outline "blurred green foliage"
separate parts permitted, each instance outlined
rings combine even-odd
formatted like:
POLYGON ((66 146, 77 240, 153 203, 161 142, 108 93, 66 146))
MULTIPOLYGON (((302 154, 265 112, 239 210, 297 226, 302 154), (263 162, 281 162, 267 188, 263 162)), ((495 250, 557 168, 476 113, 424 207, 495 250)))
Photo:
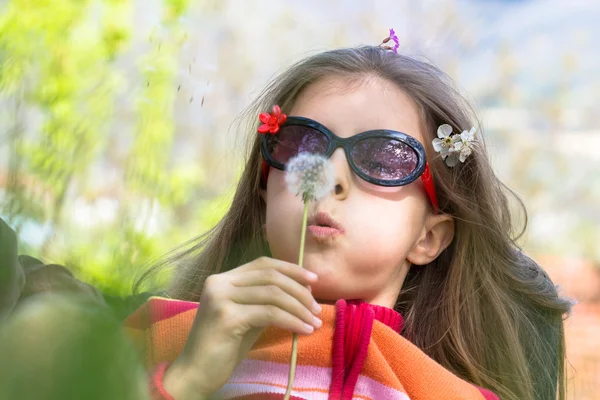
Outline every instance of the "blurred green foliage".
POLYGON ((175 136, 174 107, 179 50, 188 36, 179 21, 189 7, 189 0, 169 0, 163 2, 162 21, 149 37, 149 48, 138 58, 136 75, 141 82, 130 82, 118 58, 130 43, 132 36, 132 0, 11 0, 0 12, 0 104, 4 105, 0 117, 8 158, 4 193, 0 192, 1 206, 0 213, 18 232, 33 226, 42 237, 25 244, 20 249, 49 261, 67 265, 80 278, 111 294, 128 294, 142 267, 179 243, 208 229, 226 211, 229 200, 212 196, 202 199, 203 171, 199 165, 174 163, 171 150, 175 136), (122 172, 110 197, 117 203, 114 218, 99 223, 93 207, 83 224, 73 222, 74 205, 78 202, 92 205, 102 197, 91 184, 96 173, 122 172), (131 129, 123 129, 118 107, 122 92, 134 94, 135 112, 131 129), (156 210, 179 223, 164 224, 154 229, 148 228, 156 219, 156 210))
POLYGON ((43 400, 83 399, 90 400, 117 399, 144 400, 149 398, 144 370, 139 356, 120 324, 108 309, 92 302, 88 297, 47 294, 30 299, 19 307, 19 311, 0 327, 0 386, 0 399, 43 400))

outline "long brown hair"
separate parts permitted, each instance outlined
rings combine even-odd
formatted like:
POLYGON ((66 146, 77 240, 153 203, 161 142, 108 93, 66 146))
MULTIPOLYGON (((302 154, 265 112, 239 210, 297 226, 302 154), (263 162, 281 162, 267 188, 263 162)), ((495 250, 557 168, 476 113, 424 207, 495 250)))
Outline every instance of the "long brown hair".
POLYGON ((261 161, 256 115, 276 104, 289 110, 301 91, 323 77, 340 76, 351 79, 373 76, 387 80, 411 96, 420 110, 425 130, 431 136, 426 145, 442 212, 452 215, 455 221, 455 236, 450 246, 431 264, 410 268, 395 308, 406 318, 402 334, 440 364, 465 380, 494 391, 504 400, 517 400, 565 398, 564 345, 563 316, 570 311, 571 301, 559 297, 554 285, 540 267, 522 254, 515 242, 526 228, 526 214, 523 204, 496 176, 490 166, 483 141, 465 163, 449 169, 432 150, 430 142, 435 137, 437 125, 451 124, 455 132, 479 125, 475 113, 455 88, 450 78, 430 63, 370 46, 323 52, 300 61, 272 81, 246 111, 248 140, 245 169, 237 187, 231 208, 216 226, 166 258, 154 271, 164 266, 177 266, 168 294, 175 298, 198 301, 206 276, 229 270, 269 253, 262 227, 265 222, 265 205, 259 194, 261 161), (521 218, 515 218, 514 211, 521 211, 521 218))

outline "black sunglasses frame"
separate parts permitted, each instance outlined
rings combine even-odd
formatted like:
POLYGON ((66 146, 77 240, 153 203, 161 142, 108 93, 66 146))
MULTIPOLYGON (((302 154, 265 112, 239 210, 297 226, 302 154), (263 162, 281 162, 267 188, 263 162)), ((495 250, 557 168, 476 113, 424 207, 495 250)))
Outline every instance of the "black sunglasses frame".
MULTIPOLYGON (((391 130, 381 129, 365 131, 348 138, 342 138, 336 135, 326 127, 318 122, 308 118, 296 116, 289 116, 285 122, 281 125, 280 129, 289 126, 305 126, 317 130, 327 137, 328 141, 328 145, 327 149, 323 155, 328 158, 332 155, 335 150, 340 147, 344 148, 347 160, 352 170, 362 179, 373 184, 386 187, 403 186, 411 183, 421 176, 425 170, 426 162, 426 155, 425 150, 420 142, 414 138, 402 132, 391 130), (407 176, 401 179, 395 180, 385 180, 374 178, 362 172, 354 162, 351 153, 353 146, 358 142, 368 138, 386 138, 398 140, 408 145, 415 153, 417 157, 417 164, 414 170, 407 176)), ((285 165, 273 158, 268 150, 270 134, 263 134, 261 145, 261 154, 263 159, 271 166, 282 171, 285 170, 285 165)))

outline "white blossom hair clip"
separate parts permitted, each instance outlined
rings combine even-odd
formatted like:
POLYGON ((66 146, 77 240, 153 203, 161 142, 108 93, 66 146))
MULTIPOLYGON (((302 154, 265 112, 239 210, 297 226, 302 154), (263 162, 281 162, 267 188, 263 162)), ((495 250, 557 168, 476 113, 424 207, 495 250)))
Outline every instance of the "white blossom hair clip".
POLYGON ((438 138, 435 138, 432 142, 435 151, 440 153, 441 157, 449 167, 453 167, 459 162, 464 163, 467 158, 472 152, 474 149, 476 139, 475 136, 476 128, 472 127, 469 131, 465 130, 459 134, 453 134, 451 126, 447 124, 439 125, 437 132, 438 138))

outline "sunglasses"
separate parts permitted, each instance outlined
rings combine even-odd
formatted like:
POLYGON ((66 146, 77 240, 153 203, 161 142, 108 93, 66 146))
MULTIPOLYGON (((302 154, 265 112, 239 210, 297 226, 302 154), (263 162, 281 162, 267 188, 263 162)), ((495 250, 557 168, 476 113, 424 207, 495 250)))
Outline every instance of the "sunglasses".
POLYGON ((383 129, 371 130, 346 138, 339 137, 319 122, 304 117, 290 116, 280 127, 275 135, 262 135, 261 154, 263 158, 263 184, 267 185, 268 165, 280 170, 285 170, 285 165, 290 159, 303 152, 321 154, 328 158, 339 147, 343 148, 350 166, 354 173, 364 180, 375 185, 388 187, 403 186, 411 183, 420 177, 424 183, 425 189, 436 212, 438 207, 436 195, 424 148, 418 140, 402 132, 383 129))

